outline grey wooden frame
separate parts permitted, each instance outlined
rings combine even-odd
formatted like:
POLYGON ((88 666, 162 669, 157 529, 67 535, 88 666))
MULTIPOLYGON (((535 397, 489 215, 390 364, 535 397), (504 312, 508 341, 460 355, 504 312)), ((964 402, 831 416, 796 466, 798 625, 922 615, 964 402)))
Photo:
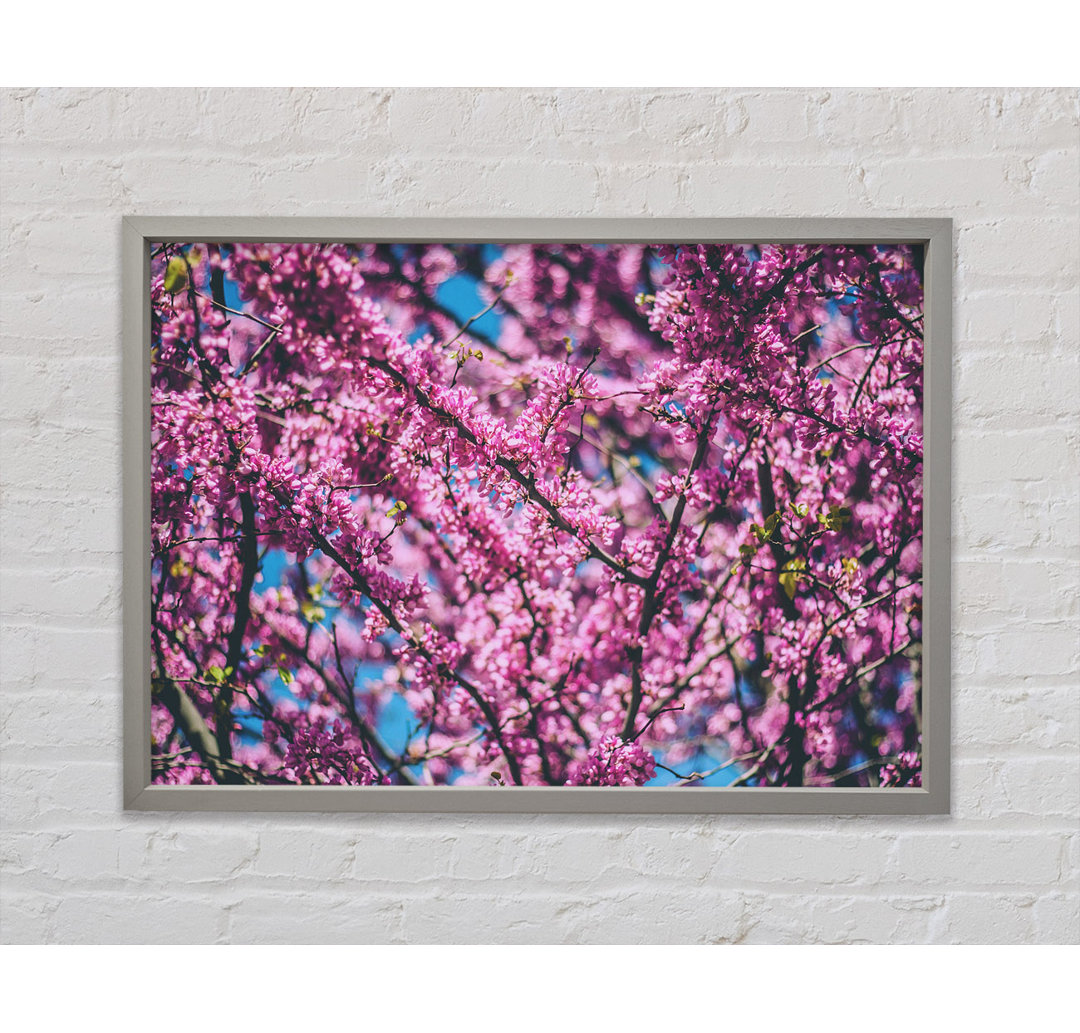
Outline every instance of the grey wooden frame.
POLYGON ((378 812, 940 814, 950 811, 950 615, 952 220, 939 218, 791 219, 765 218, 727 219, 273 218, 132 217, 123 218, 123 622, 124 626, 123 795, 126 809, 194 811, 378 812), (150 467, 149 254, 151 241, 233 242, 238 241, 554 243, 574 242, 815 243, 911 243, 925 246, 924 577, 923 788, 703 787, 688 788, 526 787, 151 786, 150 721, 150 467))

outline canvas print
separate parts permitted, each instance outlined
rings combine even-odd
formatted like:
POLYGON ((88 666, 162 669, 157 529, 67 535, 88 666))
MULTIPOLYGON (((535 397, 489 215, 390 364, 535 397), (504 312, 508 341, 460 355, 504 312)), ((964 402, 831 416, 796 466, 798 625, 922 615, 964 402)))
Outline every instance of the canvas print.
POLYGON ((921 785, 923 251, 919 246, 726 244, 189 243, 151 245, 152 774, 155 785, 519 786, 701 787, 900 787, 921 785))

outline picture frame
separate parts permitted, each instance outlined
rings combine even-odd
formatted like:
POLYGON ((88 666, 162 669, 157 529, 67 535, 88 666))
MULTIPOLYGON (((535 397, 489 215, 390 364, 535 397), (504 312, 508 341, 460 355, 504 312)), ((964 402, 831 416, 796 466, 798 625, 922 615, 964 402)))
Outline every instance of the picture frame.
POLYGON ((214 218, 127 216, 122 223, 123 335, 123 800, 128 810, 220 811, 691 814, 945 814, 950 808, 950 605, 952 220, 944 218, 791 219, 787 218, 702 219, 311 218, 214 218), (150 244, 156 242, 477 243, 593 244, 670 243, 732 244, 759 241, 774 244, 910 244, 924 248, 924 377, 923 538, 922 785, 889 788, 815 787, 681 787, 533 786, 151 785, 150 526, 150 244))

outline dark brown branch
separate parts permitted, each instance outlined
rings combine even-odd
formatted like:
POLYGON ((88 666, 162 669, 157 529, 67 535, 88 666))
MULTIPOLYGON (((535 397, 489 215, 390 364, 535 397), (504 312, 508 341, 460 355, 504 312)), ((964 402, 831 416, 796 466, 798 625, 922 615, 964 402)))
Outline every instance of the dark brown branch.
POLYGON ((243 784, 250 781, 220 755, 217 742, 191 698, 171 679, 160 673, 155 680, 156 695, 169 711, 189 744, 198 754, 219 784, 243 784))
MULTIPOLYGON (((687 497, 684 492, 679 498, 673 513, 666 538, 651 575, 646 583, 637 632, 637 640, 627 651, 631 667, 631 694, 620 736, 625 740, 630 740, 643 697, 641 670, 644 650, 643 644, 658 610, 658 599, 657 592, 660 578, 681 525, 687 505, 687 497)), ((712 421, 714 413, 710 411, 699 433, 695 453, 687 472, 687 478, 693 475, 701 465, 708 451, 713 429, 712 421)))
POLYGON ((310 533, 315 544, 351 578, 355 587, 373 603, 394 630, 404 638, 417 653, 435 665, 440 674, 457 682, 478 705, 488 722, 505 757, 515 783, 522 784, 522 773, 517 760, 503 739, 500 722, 490 702, 485 699, 480 689, 463 676, 452 670, 445 663, 437 663, 431 653, 398 619, 392 608, 374 594, 367 582, 344 558, 330 542, 317 530, 311 529, 310 533))
MULTIPOLYGON (((789 785, 802 786, 806 755, 803 731, 796 719, 802 707, 802 696, 796 679, 789 676, 787 694, 788 716, 780 741, 788 744, 789 785)), ((799 615, 793 599, 784 592, 779 583, 779 577, 789 558, 783 545, 770 534, 769 547, 773 557, 777 577, 776 596, 787 620, 793 622, 798 621, 799 615)), ((763 520, 777 512, 777 505, 768 455, 764 455, 758 465, 758 481, 763 520)), ((808 698, 813 698, 813 670, 808 670, 808 698)))
MULTIPOLYGON (((495 464, 508 473, 512 479, 524 489, 529 500, 543 509, 557 528, 579 541, 586 547, 590 555, 616 571, 625 580, 642 586, 647 583, 645 578, 631 570, 589 539, 583 539, 562 515, 554 504, 539 492, 534 477, 522 473, 514 463, 504 457, 495 459, 495 464)), ((453 425, 459 434, 472 445, 480 447, 481 443, 475 434, 457 416, 434 404, 422 388, 410 384, 406 377, 385 360, 371 358, 366 361, 392 378, 397 384, 413 394, 426 409, 453 425)))
POLYGON ((237 676, 244 637, 250 617, 250 597, 259 565, 254 503, 249 492, 243 492, 239 498, 242 516, 240 547, 240 556, 242 565, 241 580, 236 599, 236 612, 233 625, 229 635, 226 653, 226 676, 218 699, 217 740, 221 756, 226 759, 231 758, 231 706, 233 689, 237 676))

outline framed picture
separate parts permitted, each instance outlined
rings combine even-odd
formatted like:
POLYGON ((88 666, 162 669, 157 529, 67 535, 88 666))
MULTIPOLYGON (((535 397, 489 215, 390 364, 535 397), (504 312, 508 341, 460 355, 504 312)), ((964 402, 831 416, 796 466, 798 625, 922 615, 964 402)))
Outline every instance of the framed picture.
POLYGON ((951 221, 947 220, 774 220, 220 219, 126 218, 123 225, 125 313, 125 801, 127 808, 260 810, 937 813, 949 810, 951 221))

